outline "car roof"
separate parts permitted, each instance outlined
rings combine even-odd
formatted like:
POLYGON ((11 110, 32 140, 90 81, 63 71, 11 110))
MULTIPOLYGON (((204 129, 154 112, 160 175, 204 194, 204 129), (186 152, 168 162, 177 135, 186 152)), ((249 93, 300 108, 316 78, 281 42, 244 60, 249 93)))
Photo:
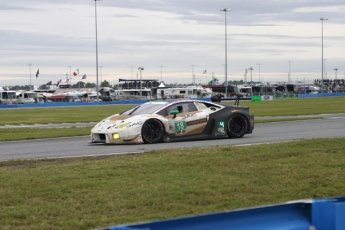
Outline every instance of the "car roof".
POLYGON ((163 99, 152 101, 153 102, 158 102, 162 103, 163 102, 167 103, 180 102, 188 102, 197 101, 201 101, 202 100, 197 100, 182 98, 180 99, 167 99, 163 100, 163 99))

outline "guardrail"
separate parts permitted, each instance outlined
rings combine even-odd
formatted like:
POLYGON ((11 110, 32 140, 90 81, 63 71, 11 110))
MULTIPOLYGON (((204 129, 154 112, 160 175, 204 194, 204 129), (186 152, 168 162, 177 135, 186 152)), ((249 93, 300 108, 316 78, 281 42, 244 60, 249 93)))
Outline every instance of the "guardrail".
POLYGON ((217 213, 200 215, 188 217, 143 223, 127 225, 123 225, 101 228, 104 230, 188 230, 192 229, 195 230, 244 230, 275 230, 279 229, 300 230, 345 230, 345 197, 339 197, 337 198, 331 198, 297 201, 290 202, 283 204, 253 208, 234 211, 229 211, 217 213))
POLYGON ((341 96, 345 96, 345 93, 343 92, 339 92, 335 93, 328 93, 312 94, 298 94, 298 98, 309 98, 324 97, 332 97, 341 96))

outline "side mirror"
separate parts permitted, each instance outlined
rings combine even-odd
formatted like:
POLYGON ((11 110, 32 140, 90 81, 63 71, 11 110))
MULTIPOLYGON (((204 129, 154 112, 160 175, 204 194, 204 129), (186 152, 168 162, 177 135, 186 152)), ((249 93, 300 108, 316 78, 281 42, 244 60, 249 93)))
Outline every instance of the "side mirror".
POLYGON ((170 111, 170 114, 175 116, 172 117, 175 118, 176 118, 176 115, 180 113, 179 112, 178 110, 174 110, 170 111))

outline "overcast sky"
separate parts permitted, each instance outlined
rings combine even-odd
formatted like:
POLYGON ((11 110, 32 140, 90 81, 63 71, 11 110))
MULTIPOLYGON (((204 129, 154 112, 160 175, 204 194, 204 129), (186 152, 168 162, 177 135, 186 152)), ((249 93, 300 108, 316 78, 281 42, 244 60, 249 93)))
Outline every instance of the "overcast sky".
MULTIPOLYGON (((243 80, 246 69, 253 67, 252 75, 253 81, 259 81, 259 75, 264 82, 287 82, 290 68, 292 82, 304 80, 308 82, 321 77, 322 59, 322 16, 329 19, 323 23, 323 47, 325 63, 325 77, 335 78, 335 68, 337 68, 337 78, 345 78, 345 0, 264 0, 260 1, 248 0, 237 1, 231 0, 128 0, 118 1, 104 0, 97 3, 98 64, 103 67, 99 71, 99 80, 106 80, 113 84, 118 84, 118 78, 137 78, 139 65, 143 67, 142 79, 162 79, 167 83, 191 83, 195 73, 195 82, 203 84, 211 79, 212 74, 222 82, 225 78, 225 14, 220 8, 228 8, 232 10, 226 13, 227 23, 227 80, 243 80)), ((30 63, 32 85, 44 84, 49 81, 55 83, 60 79, 65 82, 66 75, 79 69, 79 75, 72 78, 72 83, 78 82, 85 73, 87 77, 86 82, 96 82, 96 49, 95 0, 14 0, 8 1, 0 0, 0 86, 30 84, 30 63), (37 80, 35 76, 38 68, 40 73, 37 80)), ((251 75, 248 69, 247 79, 250 80, 251 75)))

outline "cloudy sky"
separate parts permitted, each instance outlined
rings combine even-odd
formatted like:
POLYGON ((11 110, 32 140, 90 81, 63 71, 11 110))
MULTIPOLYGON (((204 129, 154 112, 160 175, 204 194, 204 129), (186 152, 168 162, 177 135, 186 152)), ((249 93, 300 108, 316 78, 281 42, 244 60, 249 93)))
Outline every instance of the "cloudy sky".
MULTIPOLYGON (((162 79, 168 83, 191 83, 194 72, 196 83, 204 83, 210 80, 212 75, 221 81, 225 80, 225 14, 220 8, 228 8, 232 10, 226 13, 227 23, 227 80, 243 80, 246 69, 253 67, 252 75, 253 81, 276 82, 287 82, 290 68, 292 82, 303 81, 310 82, 314 79, 321 78, 322 60, 322 17, 329 19, 323 23, 323 47, 325 63, 325 77, 335 78, 335 68, 337 68, 337 78, 345 78, 345 0, 269 0, 255 1, 243 0, 239 1, 231 0, 128 0, 118 1, 104 0, 97 3, 98 64, 103 67, 99 70, 99 80, 106 80, 113 84, 118 84, 118 78, 137 78, 139 65, 143 67, 142 79, 162 79)), ((72 78, 72 83, 79 81, 83 74, 87 75, 87 82, 96 82, 96 55, 95 0, 14 0, 8 1, 0 0, 0 86, 30 84, 30 63, 32 85, 40 85, 52 80, 54 84, 60 79, 65 80, 67 75, 79 69, 79 75, 72 78), (38 68, 40 72, 38 79, 34 76, 38 68)), ((246 79, 252 77, 249 70, 246 79)))

